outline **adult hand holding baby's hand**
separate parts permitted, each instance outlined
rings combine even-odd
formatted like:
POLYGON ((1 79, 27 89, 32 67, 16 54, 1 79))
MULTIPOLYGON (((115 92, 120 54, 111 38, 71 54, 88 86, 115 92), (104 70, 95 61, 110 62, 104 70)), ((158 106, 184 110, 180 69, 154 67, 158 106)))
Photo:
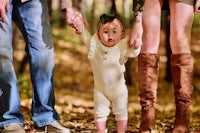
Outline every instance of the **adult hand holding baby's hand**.
POLYGON ((67 24, 71 26, 71 27, 75 29, 77 34, 81 34, 82 32, 83 26, 88 24, 86 20, 83 16, 77 9, 72 7, 68 7, 66 10, 66 20, 67 24))
POLYGON ((139 48, 142 44, 142 35, 143 31, 142 24, 141 22, 135 22, 130 32, 129 36, 129 40, 128 41, 129 47, 136 49, 139 48))

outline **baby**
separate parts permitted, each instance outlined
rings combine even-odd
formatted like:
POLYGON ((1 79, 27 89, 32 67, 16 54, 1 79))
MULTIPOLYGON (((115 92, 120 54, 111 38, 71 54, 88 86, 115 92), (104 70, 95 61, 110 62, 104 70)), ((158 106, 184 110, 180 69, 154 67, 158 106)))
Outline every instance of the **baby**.
POLYGON ((113 14, 104 14, 100 16, 100 19, 97 25, 97 33, 91 36, 84 26, 83 28, 81 36, 84 43, 88 49, 88 57, 90 61, 93 73, 94 79, 94 111, 95 125, 98 133, 107 133, 106 123, 107 117, 110 112, 110 106, 115 117, 117 126, 117 133, 125 133, 127 129, 128 113, 127 109, 128 99, 128 94, 127 87, 125 83, 124 75, 125 69, 124 63, 127 61, 128 57, 136 57, 140 52, 141 46, 139 46, 135 49, 129 47, 127 43, 128 40, 125 38, 125 34, 123 25, 117 15, 113 14))

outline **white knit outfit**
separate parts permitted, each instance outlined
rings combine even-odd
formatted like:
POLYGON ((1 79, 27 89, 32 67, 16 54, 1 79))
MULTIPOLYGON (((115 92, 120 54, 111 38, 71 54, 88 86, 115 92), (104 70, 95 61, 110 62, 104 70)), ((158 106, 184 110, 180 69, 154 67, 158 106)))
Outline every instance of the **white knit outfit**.
POLYGON ((115 115, 117 121, 118 120, 127 120, 128 118, 127 108, 128 98, 127 86, 125 85, 125 81, 124 76, 125 68, 124 64, 126 61, 128 56, 129 57, 136 57, 139 53, 141 48, 139 48, 135 50, 129 48, 127 44, 127 39, 122 39, 119 43, 112 47, 107 47, 103 45, 96 34, 95 33, 92 37, 89 33, 85 28, 81 36, 83 41, 88 48, 88 58, 90 61, 93 73, 94 79, 94 89, 95 115, 95 121, 99 122, 103 122, 107 120, 107 116, 109 115, 110 111, 110 105, 112 108, 112 110, 115 115))

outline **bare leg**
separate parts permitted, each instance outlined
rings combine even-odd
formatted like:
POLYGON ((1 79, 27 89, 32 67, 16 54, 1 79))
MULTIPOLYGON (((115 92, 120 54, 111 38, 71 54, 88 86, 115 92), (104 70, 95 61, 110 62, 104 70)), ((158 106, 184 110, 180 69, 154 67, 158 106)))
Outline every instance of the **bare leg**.
POLYGON ((127 129, 127 120, 123 120, 115 122, 117 123, 117 132, 120 133, 125 133, 127 129))
POLYGON ((155 110, 154 105, 156 101, 157 88, 158 80, 158 69, 159 55, 157 54, 160 41, 160 22, 161 8, 160 1, 158 0, 145 0, 143 15, 143 43, 141 53, 138 58, 138 65, 139 81, 140 103, 142 108, 141 111, 141 121, 140 126, 139 133, 150 133, 155 127, 155 110))
POLYGON ((187 133, 189 132, 189 128, 190 110, 189 108, 191 103, 191 97, 193 89, 192 82, 193 64, 190 47, 191 30, 193 21, 194 13, 194 9, 193 5, 191 5, 179 2, 172 0, 170 0, 170 10, 171 14, 170 21, 170 32, 171 30, 170 42, 172 51, 171 60, 171 66, 172 76, 174 87, 174 92, 176 107, 176 111, 173 133, 187 133))
POLYGON ((97 132, 100 133, 104 133, 104 132, 106 129, 106 122, 95 122, 97 132))

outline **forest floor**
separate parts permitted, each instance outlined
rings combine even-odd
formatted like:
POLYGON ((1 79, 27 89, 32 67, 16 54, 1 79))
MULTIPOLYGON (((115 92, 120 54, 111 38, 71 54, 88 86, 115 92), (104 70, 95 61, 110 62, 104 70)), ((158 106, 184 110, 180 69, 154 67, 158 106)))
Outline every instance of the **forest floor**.
MULTIPOLYGON (((66 29, 53 30, 55 49, 55 71, 54 82, 56 98, 56 104, 55 108, 60 116, 62 122, 66 127, 70 128, 73 133, 91 133, 95 132, 93 113, 93 80, 91 68, 87 56, 87 49, 80 41, 77 35, 73 34, 70 28, 66 29)), ((161 32, 161 44, 159 49, 160 57, 158 95, 156 106, 156 129, 161 133, 169 132, 173 126, 175 109, 172 83, 165 81, 166 69, 166 62, 167 60, 164 41, 165 40, 165 36, 164 32, 161 32)), ((200 41, 199 39, 200 33, 193 33, 192 38, 192 43, 191 47, 193 52, 192 52, 195 62, 194 86, 193 101, 191 107, 191 121, 190 128, 191 132, 198 131, 200 132, 200 69, 200 41)), ((140 120, 140 108, 137 85, 138 85, 137 78, 137 58, 128 60, 131 65, 128 71, 131 75, 131 80, 132 84, 128 85, 129 95, 128 111, 129 115, 128 124, 128 132, 133 133, 131 132, 137 133, 138 131, 140 120)), ((31 119, 31 85, 29 73, 29 67, 27 64, 22 75, 18 73, 21 101, 21 109, 25 119, 25 128, 28 133, 33 130, 33 123, 31 119)), ((17 46, 14 54, 16 70, 17 71, 24 55, 24 42, 20 41, 19 45, 17 46)), ((107 126, 109 130, 109 133, 115 133, 116 125, 112 112, 108 118, 107 126)))

